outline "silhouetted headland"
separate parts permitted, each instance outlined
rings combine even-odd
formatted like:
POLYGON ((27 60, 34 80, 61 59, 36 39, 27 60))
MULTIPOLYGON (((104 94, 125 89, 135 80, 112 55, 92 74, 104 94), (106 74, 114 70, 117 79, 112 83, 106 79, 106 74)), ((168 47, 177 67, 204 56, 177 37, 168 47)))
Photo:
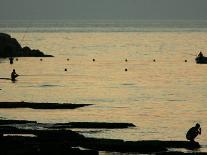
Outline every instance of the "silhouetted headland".
POLYGON ((37 49, 30 49, 30 47, 24 46, 26 47, 21 47, 20 43, 14 38, 12 38, 9 34, 1 33, 0 34, 0 58, 15 57, 52 57, 54 56, 45 54, 41 51, 37 49))
POLYGON ((82 107, 91 105, 93 104, 80 104, 64 103, 40 103, 24 102, 0 102, 0 108, 24 108, 41 109, 73 109, 82 107))

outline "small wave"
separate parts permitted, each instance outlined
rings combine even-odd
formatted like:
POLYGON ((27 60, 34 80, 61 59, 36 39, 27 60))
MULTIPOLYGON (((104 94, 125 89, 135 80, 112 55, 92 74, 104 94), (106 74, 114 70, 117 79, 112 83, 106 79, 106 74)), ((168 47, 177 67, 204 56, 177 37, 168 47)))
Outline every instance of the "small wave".
POLYGON ((60 85, 47 84, 43 84, 43 85, 38 86, 40 87, 60 87, 60 85))
POLYGON ((166 100, 171 102, 182 101, 187 101, 185 100, 173 99, 169 99, 171 100, 166 100))
POLYGON ((130 83, 123 83, 122 85, 128 86, 132 86, 136 84, 130 83))
POLYGON ((94 134, 99 133, 104 131, 102 130, 87 130, 89 131, 86 130, 84 131, 77 131, 78 133, 85 134, 94 134))
POLYGON ((99 102, 104 103, 110 103, 114 102, 114 100, 109 98, 98 98, 96 99, 86 99, 85 102, 96 102, 101 103, 99 102))
POLYGON ((46 84, 42 84, 44 85, 34 85, 22 86, 20 87, 25 87, 34 88, 38 88, 51 87, 63 87, 60 85, 46 84))

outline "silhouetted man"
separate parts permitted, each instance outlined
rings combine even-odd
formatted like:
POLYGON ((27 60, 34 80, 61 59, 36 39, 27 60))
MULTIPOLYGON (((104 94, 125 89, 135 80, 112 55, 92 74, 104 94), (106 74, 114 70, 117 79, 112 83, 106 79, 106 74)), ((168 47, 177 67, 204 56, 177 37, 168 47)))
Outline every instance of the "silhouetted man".
POLYGON ((186 139, 191 141, 192 142, 196 142, 194 140, 200 133, 201 135, 201 129, 200 124, 197 123, 195 126, 189 129, 186 135, 186 139))
POLYGON ((201 52, 199 52, 198 57, 203 57, 203 53, 201 52))
POLYGON ((20 76, 17 74, 16 73, 14 68, 11 74, 11 80, 14 81, 16 80, 16 77, 20 76))
POLYGON ((10 64, 14 64, 13 63, 14 58, 12 57, 10 57, 9 60, 10 60, 10 64))

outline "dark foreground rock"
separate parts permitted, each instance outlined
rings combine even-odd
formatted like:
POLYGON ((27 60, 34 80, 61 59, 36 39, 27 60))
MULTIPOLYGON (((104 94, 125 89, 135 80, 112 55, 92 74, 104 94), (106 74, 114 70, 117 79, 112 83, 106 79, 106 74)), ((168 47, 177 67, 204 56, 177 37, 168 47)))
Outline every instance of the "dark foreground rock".
POLYGON ((147 153, 166 152, 168 151, 168 148, 185 148, 191 150, 197 149, 201 147, 200 146, 198 143, 191 143, 187 141, 160 141, 156 140, 136 141, 125 141, 121 140, 105 139, 87 138, 85 142, 80 146, 84 147, 101 151, 120 152, 130 152, 147 153))
POLYGON ((73 109, 82 107, 92 105, 90 104, 79 104, 65 103, 61 104, 57 103, 40 103, 24 102, 0 102, 0 108, 24 108, 41 109, 73 109))
POLYGON ((18 154, 20 151, 20 154, 43 154, 47 153, 58 154, 89 154, 93 155, 94 154, 98 154, 98 151, 121 152, 128 153, 128 152, 148 154, 160 154, 175 153, 173 152, 168 152, 168 148, 184 148, 192 150, 200 148, 200 145, 197 143, 191 143, 187 141, 160 141, 156 140, 140 141, 125 141, 117 139, 108 139, 88 138, 73 131, 67 130, 54 130, 43 129, 39 130, 23 129, 19 129, 13 126, 7 126, 1 126, 0 129, 1 140, 0 141, 0 151, 2 151, 2 154, 18 154), (5 136, 7 134, 34 135, 35 137, 5 136), (85 152, 76 147, 79 147, 87 149, 85 152))
POLYGON ((166 152, 161 152, 154 154, 157 155, 207 155, 207 153, 201 152, 191 152, 185 153, 187 152, 172 151, 168 151, 166 152))
POLYGON ((21 124, 34 123, 38 123, 36 121, 32 121, 22 120, 0 120, 0 125, 5 125, 12 124, 16 125, 17 124, 21 124))
POLYGON ((1 138, 0 145, 0 154, 5 155, 48 155, 46 154, 53 155, 98 155, 98 151, 92 150, 82 150, 79 148, 74 148, 74 147, 70 145, 70 141, 68 140, 63 141, 57 140, 53 141, 49 140, 44 140, 37 137, 31 137, 13 136, 8 136, 1 138))
POLYGON ((14 38, 13 38, 9 35, 4 33, 0 33, 0 58, 13 57, 54 57, 51 55, 47 55, 42 52, 41 51, 37 49, 30 49, 30 48, 26 46, 27 47, 21 47, 20 43, 14 38))
POLYGON ((30 128, 34 128, 35 127, 37 129, 43 128, 49 130, 55 130, 53 129, 59 130, 71 128, 76 128, 83 129, 87 128, 88 129, 92 128, 95 129, 122 129, 131 127, 135 127, 135 125, 131 123, 119 123, 95 122, 79 122, 61 123, 37 123, 36 121, 18 120, 0 120, 0 129, 4 129, 6 125, 7 126, 10 125, 11 127, 15 126, 15 127, 23 129, 22 127, 26 127, 28 130, 29 126, 30 128))
POLYGON ((98 151, 86 149, 82 150, 78 147, 78 143, 84 140, 84 136, 81 135, 75 132, 68 130, 39 130, 23 129, 19 129, 15 127, 8 126, 4 126, 0 128, 0 136, 1 134, 0 143, 0 154, 11 155, 15 154, 16 155, 26 155, 30 154, 34 155, 38 154, 43 155, 49 154, 60 155, 64 155, 68 154, 75 155, 98 155, 98 151), (9 135, 14 134, 25 135, 23 136, 10 136, 9 135), (27 137, 27 135, 34 135, 34 137, 27 137), (2 136, 6 134, 7 136, 2 136))

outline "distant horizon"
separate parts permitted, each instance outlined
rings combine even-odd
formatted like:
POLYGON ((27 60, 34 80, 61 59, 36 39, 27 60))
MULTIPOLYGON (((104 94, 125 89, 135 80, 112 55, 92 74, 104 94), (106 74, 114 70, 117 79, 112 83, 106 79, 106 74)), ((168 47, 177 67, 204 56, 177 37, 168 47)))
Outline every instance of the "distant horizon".
POLYGON ((28 31, 33 32, 202 32, 207 32, 207 20, 62 20, 57 20, 6 20, 0 22, 0 32, 24 32, 28 31))
POLYGON ((21 21, 19 22, 24 21, 30 21, 32 22, 41 21, 39 22, 43 21, 41 22, 48 21, 67 21, 65 22, 72 21, 90 21, 88 22, 93 21, 112 21, 116 22, 127 21, 164 21, 168 22, 179 21, 205 21, 203 22, 207 21, 207 19, 0 19, 0 21, 21 21))
POLYGON ((16 1, 12 0, 1 0, 0 11, 0 20, 99 20, 97 19, 106 20, 207 20, 207 0, 103 0, 105 1, 99 0, 52 0, 20 0, 16 1))

